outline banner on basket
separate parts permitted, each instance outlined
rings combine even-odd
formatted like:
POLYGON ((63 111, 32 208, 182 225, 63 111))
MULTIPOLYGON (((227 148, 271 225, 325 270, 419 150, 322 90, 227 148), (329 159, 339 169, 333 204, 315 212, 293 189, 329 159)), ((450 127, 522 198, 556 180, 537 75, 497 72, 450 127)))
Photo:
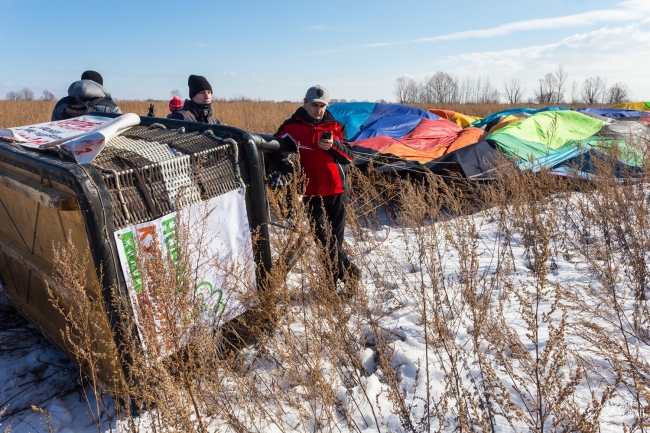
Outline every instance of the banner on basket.
POLYGON ((243 189, 239 189, 169 214, 152 221, 124 228, 114 232, 121 266, 127 284, 136 322, 143 344, 149 343, 148 352, 158 358, 168 355, 190 340, 195 328, 205 329, 206 325, 215 328, 243 313, 248 307, 257 302, 255 295, 255 274, 251 235, 247 217, 243 189), (156 287, 158 269, 143 269, 147 259, 156 256, 162 259, 168 276, 175 272, 182 273, 182 286, 191 289, 179 290, 171 300, 167 289, 164 300, 156 287), (187 305, 200 312, 193 317, 188 311, 187 305), (172 326, 177 332, 175 341, 169 338, 172 326))
POLYGON ((115 118, 96 116, 81 116, 76 118, 31 125, 0 129, 0 136, 14 140, 22 146, 34 149, 45 149, 59 146, 72 155, 78 163, 83 164, 89 163, 98 155, 109 140, 115 136, 131 127, 139 124, 141 118, 133 113, 127 113, 115 118))

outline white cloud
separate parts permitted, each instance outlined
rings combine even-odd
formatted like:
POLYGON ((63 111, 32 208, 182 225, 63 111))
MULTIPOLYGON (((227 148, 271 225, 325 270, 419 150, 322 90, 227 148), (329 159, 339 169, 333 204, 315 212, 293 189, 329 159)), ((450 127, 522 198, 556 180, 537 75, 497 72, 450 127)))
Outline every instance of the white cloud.
POLYGON ((231 76, 235 77, 239 75, 237 72, 229 71, 224 71, 222 74, 226 76, 231 76))
POLYGON ((256 76, 254 78, 253 76, 253 81, 257 82, 255 83, 263 84, 266 82, 260 78, 256 76))
POLYGON ((362 47, 366 47, 370 48, 377 47, 385 47, 395 45, 399 43, 400 42, 383 42, 381 43, 375 43, 363 44, 362 47))
POLYGON ((636 5, 632 8, 624 8, 599 10, 573 15, 549 18, 527 20, 509 23, 488 29, 459 32, 431 37, 415 39, 413 42, 432 42, 476 38, 480 38, 504 36, 514 32, 540 30, 548 30, 562 28, 585 26, 608 22, 620 22, 637 20, 646 16, 650 15, 650 1, 643 5, 636 5))
POLYGON ((306 26, 302 28, 305 30, 323 30, 327 29, 327 26, 323 24, 319 24, 321 25, 316 25, 306 26))
POLYGON ((579 84, 587 77, 597 75, 607 77, 610 83, 622 81, 629 85, 637 96, 650 95, 650 83, 648 83, 646 71, 650 68, 650 17, 639 22, 624 27, 602 28, 591 32, 576 34, 554 43, 500 51, 477 52, 446 57, 439 63, 441 70, 463 75, 487 75, 499 79, 506 77, 520 77, 532 85, 546 73, 554 71, 561 64, 569 73, 569 81, 577 80, 579 84))
POLYGON ((403 44, 405 42, 399 41, 392 42, 386 42, 370 43, 354 45, 338 47, 336 48, 323 50, 313 51, 304 54, 311 55, 332 54, 350 51, 355 49, 364 48, 376 48, 392 46, 403 44))
POLYGON ((590 26, 607 23, 627 22, 638 21, 650 16, 650 0, 626 0, 616 4, 615 8, 590 11, 578 14, 548 18, 526 20, 514 22, 491 28, 458 32, 414 39, 410 41, 395 41, 359 44, 339 47, 311 52, 306 54, 330 54, 344 52, 362 48, 378 48, 410 43, 440 42, 467 39, 475 39, 504 36, 512 33, 529 31, 590 26))

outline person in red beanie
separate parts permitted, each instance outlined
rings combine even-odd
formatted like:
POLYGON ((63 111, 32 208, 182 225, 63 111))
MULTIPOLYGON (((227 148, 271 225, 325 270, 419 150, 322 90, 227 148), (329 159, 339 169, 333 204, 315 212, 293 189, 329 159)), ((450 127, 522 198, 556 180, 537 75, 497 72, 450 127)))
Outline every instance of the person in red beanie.
MULTIPOLYGON (((170 113, 180 110, 183 108, 183 101, 176 95, 174 95, 172 99, 169 102, 169 109, 170 113)), ((171 114, 170 114, 166 117, 171 117, 171 114)))

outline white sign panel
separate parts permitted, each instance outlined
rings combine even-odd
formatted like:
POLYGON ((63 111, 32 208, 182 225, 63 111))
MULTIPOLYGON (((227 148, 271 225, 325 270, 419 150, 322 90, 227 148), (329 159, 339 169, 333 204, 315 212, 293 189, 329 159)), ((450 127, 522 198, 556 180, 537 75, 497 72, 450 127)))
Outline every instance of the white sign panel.
MULTIPOLYGON (((190 266, 192 293, 177 293, 184 300, 201 304, 200 323, 217 327, 243 313, 251 303, 257 302, 255 295, 255 274, 251 235, 247 217, 243 188, 186 208, 149 222, 125 228, 114 232, 122 269, 127 283, 137 326, 143 342, 148 341, 158 347, 147 347, 148 352, 158 358, 169 354, 178 348, 168 340, 168 330, 171 326, 178 330, 182 323, 191 329, 193 320, 168 314, 156 302, 156 289, 142 270, 142 255, 156 253, 165 258, 165 266, 190 266), (180 260, 181 253, 188 256, 180 260), (186 241, 186 246, 177 244, 186 241), (152 331, 157 335, 153 339, 152 331)), ((182 337, 183 341, 192 337, 187 334, 182 337)))
POLYGON ((139 116, 133 113, 128 113, 113 119, 97 116, 85 116, 69 119, 32 125, 0 129, 0 137, 7 137, 15 140, 23 146, 38 149, 50 148, 59 145, 72 154, 77 162, 81 164, 90 163, 101 151, 107 142, 114 136, 139 123, 139 116))
POLYGON ((87 116, 83 116, 75 118, 39 124, 0 129, 0 136, 13 138, 23 146, 37 149, 43 146, 59 144, 88 133, 92 131, 111 120, 113 120, 105 117, 87 116))

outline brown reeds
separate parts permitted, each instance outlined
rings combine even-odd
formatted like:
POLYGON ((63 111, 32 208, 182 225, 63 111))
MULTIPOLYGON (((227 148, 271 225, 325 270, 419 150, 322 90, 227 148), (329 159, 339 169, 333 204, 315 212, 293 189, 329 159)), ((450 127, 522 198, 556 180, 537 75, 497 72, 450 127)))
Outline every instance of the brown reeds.
MULTIPOLYGON (((145 336, 123 344, 133 363, 122 398, 116 401, 121 431, 225 431, 248 432, 338 431, 473 432, 479 431, 598 432, 604 427, 620 431, 647 432, 650 427, 650 328, 648 259, 650 252, 649 203, 645 176, 619 169, 611 158, 594 159, 591 181, 520 171, 510 163, 499 168, 497 181, 484 185, 414 173, 405 178, 352 169, 346 249, 364 273, 360 290, 347 299, 332 286, 326 255, 316 244, 300 198, 300 176, 284 190, 269 193, 275 222, 286 227, 271 230, 275 265, 266 281, 258 281, 260 303, 228 325, 214 327, 206 321, 173 319, 200 317, 201 301, 186 295, 193 293, 193 265, 159 255, 140 254, 139 268, 161 317, 170 318, 162 330, 172 353, 164 357, 147 350, 156 344, 145 336)), ((93 355, 83 331, 68 334, 72 348, 93 355)), ((247 276, 223 263, 214 263, 230 275, 227 286, 246 281, 247 276)), ((81 307, 92 301, 79 290, 71 290, 81 307)), ((188 245, 189 230, 179 227, 178 245, 188 245)), ((77 285, 73 272, 59 283, 77 285)), ((138 335, 129 328, 123 335, 138 335)), ((157 326, 149 320, 143 328, 157 326)))
MULTIPOLYGON (((271 134, 276 132, 280 124, 292 114, 301 104, 297 102, 279 102, 250 100, 246 99, 232 100, 223 100, 217 99, 212 104, 215 116, 226 125, 232 126, 252 132, 271 134)), ((40 123, 49 121, 55 101, 14 101, 0 100, 0 127, 10 127, 40 123)), ((413 105, 425 109, 434 108, 451 110, 473 116, 484 117, 490 114, 513 107, 512 105, 499 103, 487 104, 446 104, 435 106, 417 104, 413 105)), ((154 106, 154 113, 156 117, 165 117, 169 114, 168 101, 153 101, 119 100, 117 102, 123 113, 132 112, 144 117, 148 114, 150 105, 154 106)), ((520 104, 516 107, 527 106, 534 108, 545 108, 541 105, 520 104)))
MULTIPOLYGON (((215 100, 212 105, 216 117, 225 124, 252 132, 271 134, 275 133, 280 124, 292 114, 300 105, 299 103, 283 102, 271 102, 248 100, 215 100)), ((10 101, 0 100, 0 127, 11 127, 46 122, 50 120, 52 111, 56 102, 42 101, 10 101)), ((154 112, 155 116, 164 118, 169 114, 168 101, 140 101, 118 100, 118 104, 123 113, 132 112, 144 117, 148 114, 150 105, 154 105, 154 112)))

